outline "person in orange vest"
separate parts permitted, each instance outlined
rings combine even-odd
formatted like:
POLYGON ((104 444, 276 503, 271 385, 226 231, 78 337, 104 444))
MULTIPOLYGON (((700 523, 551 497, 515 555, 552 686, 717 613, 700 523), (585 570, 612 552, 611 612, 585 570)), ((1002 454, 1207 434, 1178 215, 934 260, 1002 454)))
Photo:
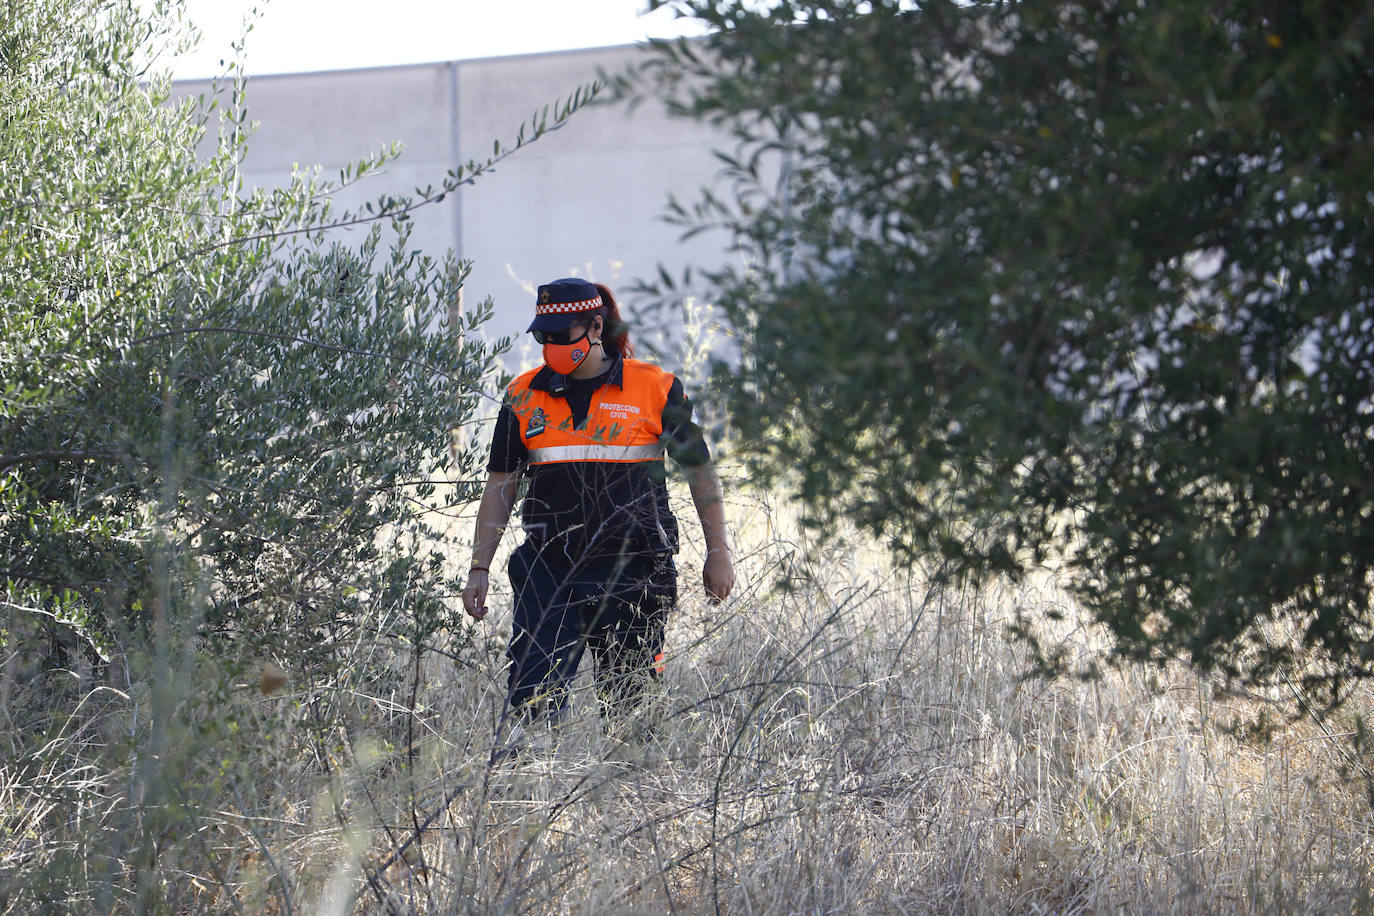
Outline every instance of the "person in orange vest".
POLYGON ((509 386, 494 429, 486 482, 475 525, 473 555, 463 599, 466 612, 479 621, 487 615, 490 567, 513 507, 522 475, 529 480, 521 511, 525 538, 507 562, 515 607, 508 657, 509 706, 522 720, 561 713, 584 650, 590 647, 596 666, 596 687, 603 714, 611 720, 635 707, 650 680, 663 674, 664 625, 676 599, 677 523, 669 507, 664 456, 669 455, 685 472, 705 538, 704 588, 712 604, 725 600, 735 583, 720 487, 706 444, 679 379, 652 363, 636 360, 614 296, 607 286, 569 277, 539 286, 531 332, 542 347, 544 365, 519 375, 509 386))

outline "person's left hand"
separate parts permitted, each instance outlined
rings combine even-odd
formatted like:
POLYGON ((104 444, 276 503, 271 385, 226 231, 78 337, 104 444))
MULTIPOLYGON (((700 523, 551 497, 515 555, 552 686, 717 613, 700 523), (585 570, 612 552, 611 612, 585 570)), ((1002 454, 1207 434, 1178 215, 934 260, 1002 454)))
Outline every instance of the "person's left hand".
POLYGON ((712 605, 720 604, 728 597, 735 583, 735 576, 731 556, 727 550, 708 552, 703 569, 703 580, 708 599, 712 605))

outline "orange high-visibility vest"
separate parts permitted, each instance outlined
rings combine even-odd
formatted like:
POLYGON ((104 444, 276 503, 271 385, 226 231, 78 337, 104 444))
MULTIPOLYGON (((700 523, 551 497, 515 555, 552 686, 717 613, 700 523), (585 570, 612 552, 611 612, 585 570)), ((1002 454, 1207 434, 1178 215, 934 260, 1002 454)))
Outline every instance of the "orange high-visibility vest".
POLYGON ((662 414, 675 376, 650 363, 627 358, 621 360, 621 385, 609 381, 594 391, 584 426, 574 429, 570 404, 563 398, 530 386, 543 367, 523 373, 512 382, 507 391, 507 403, 516 415, 522 442, 528 451, 531 466, 580 461, 607 462, 639 462, 663 460, 664 451, 659 439, 663 431, 662 414))

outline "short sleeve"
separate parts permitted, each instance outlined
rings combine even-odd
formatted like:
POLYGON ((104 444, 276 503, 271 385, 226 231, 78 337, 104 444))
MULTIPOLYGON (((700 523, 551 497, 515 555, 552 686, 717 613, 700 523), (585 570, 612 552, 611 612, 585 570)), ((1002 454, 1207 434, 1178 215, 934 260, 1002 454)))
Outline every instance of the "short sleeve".
POLYGON ((663 432, 660 439, 670 457, 677 463, 685 467, 698 467, 710 462, 710 452, 701 429, 693 420, 693 408, 685 393, 681 381, 674 377, 662 414, 663 432))
POLYGON ((497 417, 491 445, 491 450, 487 467, 487 471, 507 473, 519 470, 528 463, 528 452, 519 434, 519 419, 511 408, 503 405, 497 417))

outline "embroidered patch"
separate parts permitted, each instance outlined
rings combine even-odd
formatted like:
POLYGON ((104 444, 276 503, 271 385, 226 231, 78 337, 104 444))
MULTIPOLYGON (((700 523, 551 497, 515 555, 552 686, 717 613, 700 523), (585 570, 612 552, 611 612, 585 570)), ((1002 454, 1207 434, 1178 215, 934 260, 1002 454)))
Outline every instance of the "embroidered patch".
POLYGON ((536 408, 530 418, 525 430, 525 438, 535 437, 545 431, 546 415, 542 408, 536 408))

